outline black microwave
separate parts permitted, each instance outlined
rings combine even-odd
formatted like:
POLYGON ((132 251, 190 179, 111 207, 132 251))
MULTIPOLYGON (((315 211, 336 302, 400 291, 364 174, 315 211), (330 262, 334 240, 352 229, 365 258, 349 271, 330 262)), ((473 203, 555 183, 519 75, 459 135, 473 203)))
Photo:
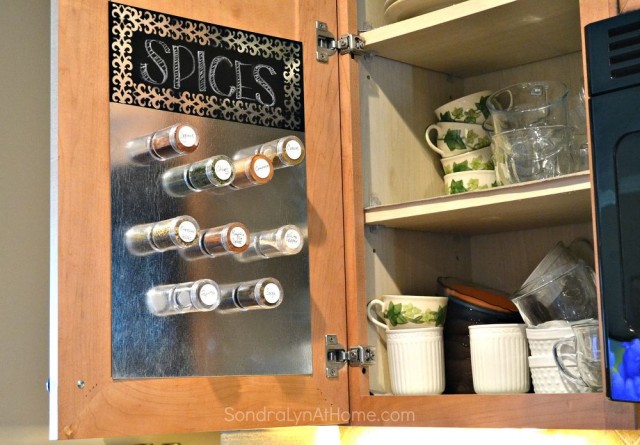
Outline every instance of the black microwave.
POLYGON ((640 10, 587 25, 585 29, 591 136, 591 154, 595 204, 595 217, 602 316, 606 390, 607 396, 614 400, 640 402, 640 10))

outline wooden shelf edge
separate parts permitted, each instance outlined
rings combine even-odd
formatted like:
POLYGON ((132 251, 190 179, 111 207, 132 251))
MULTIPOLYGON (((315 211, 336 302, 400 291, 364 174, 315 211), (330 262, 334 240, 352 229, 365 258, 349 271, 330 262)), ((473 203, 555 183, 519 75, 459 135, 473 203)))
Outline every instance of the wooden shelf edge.
POLYGON ((468 0, 445 8, 387 25, 362 33, 361 37, 365 40, 365 51, 393 60, 458 77, 474 76, 564 55, 579 51, 581 47, 579 28, 580 16, 578 0, 565 0, 561 2, 554 0, 468 0), (488 50, 500 47, 500 52, 488 50), (528 47, 528 51, 521 51, 521 47, 528 47), (536 45, 531 46, 530 41, 536 41, 536 45), (455 43, 449 36, 456 36, 455 43), (478 45, 479 38, 483 44, 478 45))
POLYGON ((508 428, 583 429, 635 429, 637 425, 636 407, 633 403, 611 402, 601 392, 587 394, 520 394, 498 395, 460 394, 425 396, 362 396, 352 409, 367 412, 387 413, 388 416, 378 416, 374 419, 353 413, 351 425, 368 426, 414 426, 508 428))
POLYGON ((457 233, 484 233, 560 224, 574 221, 578 222, 590 220, 590 172, 580 172, 553 179, 535 181, 457 195, 448 195, 403 203, 365 208, 365 223, 369 225, 381 225, 392 228, 457 233), (538 213, 538 202, 543 199, 546 205, 557 203, 556 207, 542 214, 538 213), (567 208, 565 200, 572 204, 567 208))
POLYGON ((391 39, 400 38, 425 29, 453 22, 462 18, 476 14, 517 1, 518 0, 466 0, 466 1, 415 17, 393 23, 368 31, 362 33, 361 36, 365 41, 367 47, 374 51, 376 50, 376 45, 382 42, 386 42, 391 39))

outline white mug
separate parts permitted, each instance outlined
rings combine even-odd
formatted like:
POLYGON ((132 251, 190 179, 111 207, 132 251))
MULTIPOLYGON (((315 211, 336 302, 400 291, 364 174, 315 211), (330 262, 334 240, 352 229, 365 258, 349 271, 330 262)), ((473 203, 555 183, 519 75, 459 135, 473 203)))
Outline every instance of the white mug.
POLYGON ((528 363, 528 348, 525 330, 525 324, 491 324, 489 325, 474 325, 469 327, 473 385, 475 393, 484 394, 515 393, 525 393, 529 391, 530 385, 530 377, 528 363))
POLYGON ((391 392, 395 395, 413 395, 440 394, 444 391, 445 385, 443 335, 443 327, 426 328, 405 330, 393 330, 387 331, 387 348, 391 386, 391 392))

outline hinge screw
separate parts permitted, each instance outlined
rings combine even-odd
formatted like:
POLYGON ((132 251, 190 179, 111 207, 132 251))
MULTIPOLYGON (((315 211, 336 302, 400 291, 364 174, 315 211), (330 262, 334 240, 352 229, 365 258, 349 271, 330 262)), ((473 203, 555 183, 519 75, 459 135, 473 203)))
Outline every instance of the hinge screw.
POLYGON ((81 379, 76 382, 76 386, 80 389, 83 389, 85 386, 85 382, 81 379))

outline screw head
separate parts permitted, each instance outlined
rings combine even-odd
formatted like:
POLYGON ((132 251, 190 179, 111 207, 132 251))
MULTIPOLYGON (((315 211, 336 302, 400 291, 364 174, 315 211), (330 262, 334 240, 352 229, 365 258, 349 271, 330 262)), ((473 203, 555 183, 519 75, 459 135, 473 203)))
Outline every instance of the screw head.
POLYGON ((85 382, 81 379, 76 382, 76 386, 80 389, 83 389, 85 385, 85 382))

